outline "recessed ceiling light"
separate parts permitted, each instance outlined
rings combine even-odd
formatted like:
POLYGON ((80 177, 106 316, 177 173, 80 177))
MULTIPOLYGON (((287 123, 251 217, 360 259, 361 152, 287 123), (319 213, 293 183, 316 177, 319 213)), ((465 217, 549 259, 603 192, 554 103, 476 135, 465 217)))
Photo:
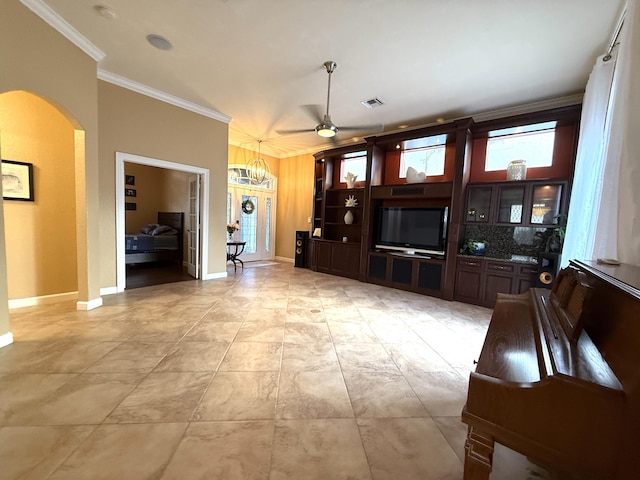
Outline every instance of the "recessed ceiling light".
POLYGON ((400 125, 396 128, 400 129, 404 129, 409 127, 409 125, 407 124, 402 124, 404 125, 400 125))
POLYGON ((439 118, 437 118, 436 121, 438 123, 444 123, 445 121, 445 119, 441 117, 439 118))
POLYGON ((146 38, 149 43, 156 48, 167 51, 172 49, 172 45, 170 41, 164 37, 156 34, 149 34, 146 38))
POLYGON ((116 14, 114 10, 111 8, 105 5, 95 5, 94 8, 98 14, 107 19, 111 20, 116 18, 116 14))

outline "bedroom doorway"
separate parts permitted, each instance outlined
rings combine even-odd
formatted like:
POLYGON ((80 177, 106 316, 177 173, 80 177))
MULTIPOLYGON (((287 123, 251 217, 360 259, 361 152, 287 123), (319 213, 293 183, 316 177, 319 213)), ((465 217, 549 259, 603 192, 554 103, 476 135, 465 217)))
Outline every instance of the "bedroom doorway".
MULTIPOLYGON (((189 280, 202 276, 202 266, 207 258, 206 232, 201 231, 200 226, 208 220, 208 204, 202 201, 208 194, 208 169, 151 158, 116 152, 116 239, 117 291, 121 292, 128 288, 189 280), (133 263, 129 260, 137 260, 127 245, 132 234, 142 233, 150 224, 160 223, 161 212, 178 214, 184 218, 178 226, 171 224, 178 231, 179 247, 177 253, 148 251, 151 260, 133 263), (158 261, 153 256, 159 256, 158 261)), ((169 248, 162 241, 159 248, 169 248)))
POLYGON ((227 223, 234 223, 239 220, 240 230, 235 233, 237 240, 246 243, 241 259, 245 262, 273 260, 275 247, 276 178, 272 176, 261 185, 254 185, 250 184, 243 166, 233 164, 229 169, 229 178, 227 200, 227 223))

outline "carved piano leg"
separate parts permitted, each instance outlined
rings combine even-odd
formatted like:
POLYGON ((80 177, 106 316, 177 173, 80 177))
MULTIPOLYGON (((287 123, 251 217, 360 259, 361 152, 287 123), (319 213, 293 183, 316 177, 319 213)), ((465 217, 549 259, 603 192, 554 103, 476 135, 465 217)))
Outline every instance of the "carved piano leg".
POLYGON ((494 448, 494 438, 482 432, 477 431, 473 427, 469 427, 467 438, 465 445, 464 480, 488 480, 492 469, 492 464, 494 448))

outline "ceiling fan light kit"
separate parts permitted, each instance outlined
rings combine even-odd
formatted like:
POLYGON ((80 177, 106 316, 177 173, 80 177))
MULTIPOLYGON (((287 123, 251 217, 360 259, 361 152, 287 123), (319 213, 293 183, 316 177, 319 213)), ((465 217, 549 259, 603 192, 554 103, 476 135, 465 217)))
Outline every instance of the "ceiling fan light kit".
POLYGON ((329 122, 328 122, 317 125, 315 129, 317 134, 322 137, 329 138, 334 137, 338 130, 336 126, 329 122))

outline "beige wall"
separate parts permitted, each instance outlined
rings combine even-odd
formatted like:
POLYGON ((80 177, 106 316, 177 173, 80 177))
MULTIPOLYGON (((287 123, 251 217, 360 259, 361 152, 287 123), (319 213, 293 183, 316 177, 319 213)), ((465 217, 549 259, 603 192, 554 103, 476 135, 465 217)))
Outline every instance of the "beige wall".
MULTIPOLYGON (((98 202, 97 89, 96 62, 84 53, 16 0, 0 0, 0 93, 16 90, 29 91, 51 102, 74 126, 76 172, 77 256, 78 295, 81 302, 89 302, 99 298, 98 202)), ((0 336, 8 331, 8 312, 4 298, 7 294, 6 275, 6 260, 0 256, 0 336)), ((3 223, 0 227, 0 248, 4 249, 5 240, 4 235, 5 227, 3 223)))
POLYGON ((34 95, 23 91, 14 91, 0 95, 0 131, 3 159, 32 163, 34 172, 34 202, 4 200, 5 236, 7 263, 8 292, 10 300, 77 291, 77 273, 74 128, 64 116, 49 103, 34 95))
POLYGON ((311 227, 307 220, 312 214, 312 204, 314 177, 314 158, 311 154, 286 158, 280 160, 278 183, 278 197, 276 221, 277 221, 276 256, 294 259, 295 234, 296 230, 309 231, 311 227))
POLYGON ((226 239, 224 230, 226 205, 228 146, 228 124, 208 118, 108 83, 100 81, 98 87, 98 95, 100 134, 100 189, 101 287, 116 286, 115 193, 115 153, 121 152, 209 169, 210 173, 209 224, 203 228, 209 228, 209 260, 204 269, 206 273, 213 275, 226 273, 226 239))
POLYGON ((125 210, 125 233, 139 233, 142 227, 147 224, 153 223, 157 223, 157 212, 162 211, 162 206, 165 194, 163 186, 166 169, 137 164, 133 163, 125 162, 125 175, 133 175, 135 178, 135 185, 125 185, 125 189, 133 189, 136 193, 136 197, 129 197, 125 196, 125 202, 136 203, 136 210, 125 210))

